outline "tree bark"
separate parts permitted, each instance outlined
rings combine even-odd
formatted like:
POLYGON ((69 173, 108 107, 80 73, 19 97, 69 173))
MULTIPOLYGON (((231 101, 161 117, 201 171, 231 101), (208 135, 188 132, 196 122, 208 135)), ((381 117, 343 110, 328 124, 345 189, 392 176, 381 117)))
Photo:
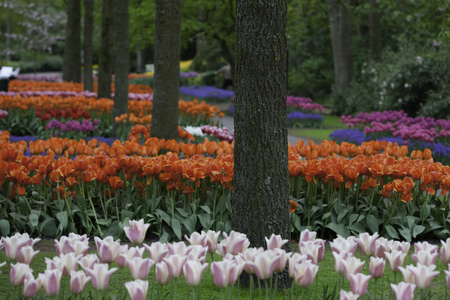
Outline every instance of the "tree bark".
POLYGON ((369 5, 370 9, 368 16, 369 43, 369 56, 370 60, 376 59, 378 55, 378 51, 380 43, 381 37, 380 15, 378 11, 378 5, 376 0, 368 0, 369 5))
POLYGON ((81 5, 80 0, 68 0, 67 20, 66 31, 65 46, 63 68, 63 81, 81 82, 81 5))
POLYGON ((351 45, 351 22, 349 14, 346 8, 343 4, 348 6, 349 0, 342 0, 339 9, 340 14, 339 25, 339 53, 340 57, 338 83, 337 87, 339 91, 343 91, 347 89, 350 84, 352 76, 352 68, 351 45))
POLYGON ((128 85, 129 63, 129 0, 115 0, 114 7, 114 12, 115 20, 114 24, 115 32, 115 62, 114 66, 115 82, 115 86, 113 115, 114 117, 129 113, 128 112, 128 85))
POLYGON ((339 49, 340 49, 339 42, 340 41, 339 36, 339 8, 340 4, 339 4, 338 0, 328 0, 329 9, 330 31, 332 50, 334 69, 334 86, 336 89, 338 85, 339 71, 339 64, 340 60, 339 49))
POLYGON ((99 60, 98 90, 98 98, 111 98, 111 91, 113 60, 113 0, 103 0, 102 11, 102 17, 101 40, 99 60))
POLYGON ((136 72, 141 73, 145 71, 145 53, 143 49, 138 49, 136 52, 136 72))
POLYGON ((154 63, 155 67, 154 82, 154 91, 153 106, 151 128, 151 135, 163 139, 176 139, 178 135, 178 109, 180 74, 180 66, 179 68, 180 54, 181 24, 181 16, 182 0, 156 0, 155 50, 154 63))
POLYGON ((94 91, 93 84, 92 68, 93 62, 93 33, 94 27, 93 23, 94 19, 94 0, 84 0, 84 8, 85 12, 84 21, 84 41, 83 45, 84 53, 84 74, 83 79, 84 85, 84 89, 92 92, 94 91))
POLYGON ((12 49, 11 46, 11 32, 12 16, 12 12, 11 8, 8 7, 8 13, 6 27, 6 54, 5 59, 6 57, 6 63, 10 62, 11 58, 12 49))
MULTIPOLYGON (((237 0, 236 21, 235 119, 234 184, 232 198, 232 230, 247 234, 252 247, 266 247, 265 237, 269 237, 272 233, 281 235, 283 239, 290 239, 288 154, 286 108, 286 43, 287 1, 259 0, 237 0)), ((286 271, 279 276, 278 287, 288 287, 292 283, 286 271)), ((289 252, 290 248, 289 242, 284 249, 289 252)), ((248 284, 244 274, 242 284, 248 284)))

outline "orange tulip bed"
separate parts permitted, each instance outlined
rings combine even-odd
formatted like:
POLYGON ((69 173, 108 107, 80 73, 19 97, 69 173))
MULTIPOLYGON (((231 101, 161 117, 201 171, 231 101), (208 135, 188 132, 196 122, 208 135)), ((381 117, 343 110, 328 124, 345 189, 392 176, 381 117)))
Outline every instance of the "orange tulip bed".
MULTIPOLYGON (((177 239, 194 231, 212 229, 230 232, 231 228, 231 195, 233 187, 233 154, 234 142, 207 140, 196 142, 194 136, 179 127, 179 140, 160 140, 150 137, 152 101, 129 100, 129 114, 112 119, 113 100, 82 97, 43 96, 33 97, 0 95, 0 108, 8 113, 0 122, 4 130, 0 135, 0 234, 4 236, 16 231, 48 236, 57 236, 74 231, 91 235, 121 235, 124 222, 130 219, 145 219, 162 241, 177 239), (108 144, 96 136, 107 136, 102 128, 111 127, 112 122, 132 124, 125 128, 125 137, 108 144), (39 137, 28 141, 10 142, 10 134, 16 136, 17 128, 36 136, 33 130, 42 133, 39 137), (78 128, 77 136, 67 129, 78 128)), ((360 145, 327 141, 317 144, 300 142, 289 146, 290 204, 289 208, 293 240, 304 229, 315 230, 322 237, 346 236, 377 232, 386 238, 407 240, 437 238, 443 239, 450 233, 449 212, 450 167, 435 162, 429 149, 412 151, 405 146, 379 141, 364 142, 360 145)), ((189 125, 212 124, 212 117, 224 115, 217 108, 196 100, 190 102, 179 100, 180 122, 189 125)), ((10 89, 23 90, 29 89, 78 90, 77 84, 23 82, 19 84, 14 82, 10 89)))

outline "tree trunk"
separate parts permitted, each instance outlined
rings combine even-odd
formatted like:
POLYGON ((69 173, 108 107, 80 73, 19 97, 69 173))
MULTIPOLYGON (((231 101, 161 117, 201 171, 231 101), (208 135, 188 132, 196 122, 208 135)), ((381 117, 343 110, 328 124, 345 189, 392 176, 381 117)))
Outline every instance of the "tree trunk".
MULTIPOLYGON (((286 41, 287 1, 259 0, 238 0, 236 12, 236 62, 235 115, 234 188, 232 196, 232 230, 247 234, 252 247, 266 247, 265 237, 269 237, 272 233, 281 235, 283 239, 290 240, 288 154, 286 110, 286 41)), ((279 276, 278 287, 288 287, 292 283, 286 271, 279 276)), ((244 274, 241 284, 249 284, 244 274)), ((290 252, 290 245, 286 244, 285 250, 290 252)))
POLYGON ((155 39, 155 53, 154 62, 155 66, 154 83, 154 92, 153 107, 151 127, 151 135, 159 138, 170 139, 176 139, 178 135, 178 109, 180 74, 180 66, 179 68, 180 54, 181 26, 181 14, 182 0, 156 0, 156 16, 155 39))
POLYGON ((115 90, 113 114, 114 117, 129 113, 128 112, 128 85, 129 63, 129 0, 115 0, 114 7, 114 12, 115 20, 114 24, 115 32, 115 62, 114 66, 115 82, 115 90))
POLYGON ((93 64, 93 33, 94 27, 93 23, 94 17, 94 0, 84 0, 85 17, 84 20, 84 42, 83 46, 84 52, 84 74, 83 79, 84 85, 84 89, 92 92, 94 91, 93 86, 92 66, 93 64))
POLYGON ((137 73, 141 73, 145 71, 145 53, 143 49, 138 49, 136 52, 136 71, 137 73))
POLYGON ((66 31, 65 46, 63 68, 63 81, 81 82, 81 5, 80 0, 68 0, 67 20, 66 31))
POLYGON ((334 79, 335 77, 334 83, 335 89, 338 85, 339 71, 339 61, 340 63, 339 48, 340 48, 339 43, 340 39, 339 38, 339 8, 340 4, 339 4, 338 0, 328 0, 329 9, 330 31, 333 58, 334 70, 334 79))
POLYGON ((12 48, 11 47, 11 34, 12 12, 11 8, 8 7, 8 12, 6 28, 6 58, 6 63, 8 63, 11 59, 12 48))
POLYGON ((368 0, 369 5, 370 9, 368 16, 369 43, 369 56, 370 60, 376 59, 378 55, 378 51, 381 37, 380 15, 378 11, 378 5, 376 0, 368 0))
POLYGON ((101 40, 99 60, 98 90, 98 98, 111 98, 111 91, 113 60, 113 0, 103 0, 102 11, 102 17, 101 40))

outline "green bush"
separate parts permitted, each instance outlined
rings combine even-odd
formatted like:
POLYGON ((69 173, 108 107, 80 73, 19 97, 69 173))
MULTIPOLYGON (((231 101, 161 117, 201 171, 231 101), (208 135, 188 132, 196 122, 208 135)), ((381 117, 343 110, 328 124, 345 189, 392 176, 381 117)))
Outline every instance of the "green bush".
POLYGON ((354 79, 349 89, 341 93, 334 93, 334 114, 351 114, 361 111, 403 110, 411 116, 423 115, 438 118, 443 118, 448 116, 445 110, 450 106, 449 97, 450 87, 447 83, 450 73, 450 62, 448 58, 448 47, 440 46, 419 47, 406 44, 396 52, 390 50, 385 52, 380 61, 364 65, 360 73, 354 75, 354 79))

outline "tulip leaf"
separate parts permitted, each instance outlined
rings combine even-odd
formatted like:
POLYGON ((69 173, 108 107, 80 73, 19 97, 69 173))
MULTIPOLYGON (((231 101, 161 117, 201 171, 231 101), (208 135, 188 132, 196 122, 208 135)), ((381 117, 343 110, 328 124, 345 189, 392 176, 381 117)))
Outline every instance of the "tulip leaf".
POLYGON ((330 218, 331 214, 331 212, 329 212, 325 213, 322 217, 322 220, 326 220, 326 219, 330 218))
POLYGON ((67 211, 61 211, 56 214, 56 217, 62 226, 63 229, 66 229, 68 225, 68 215, 67 211))
POLYGON ((347 228, 354 234, 355 232, 358 236, 361 232, 362 233, 366 232, 366 229, 359 223, 355 223, 351 225, 347 228))
POLYGON ((414 225, 413 232, 413 238, 415 238, 425 230, 425 226, 420 225, 416 225, 415 227, 414 225))
POLYGON ((225 224, 223 222, 219 222, 216 224, 216 228, 215 231, 225 232, 225 224))
POLYGON ((411 231, 413 229, 414 225, 416 222, 416 218, 413 216, 406 216, 407 221, 408 225, 408 227, 411 231))
POLYGON ((183 220, 182 222, 183 224, 186 228, 189 234, 195 231, 196 219, 197 219, 196 215, 192 215, 184 219, 183 220))
POLYGON ((56 222, 57 221, 53 218, 46 218, 40 225, 40 230, 41 234, 45 236, 49 236, 53 237, 55 236, 58 229, 56 222))
POLYGON ((107 236, 111 236, 115 237, 119 236, 122 231, 122 229, 120 225, 119 221, 115 220, 117 221, 112 222, 110 226, 108 228, 106 232, 104 232, 104 235, 107 236))
POLYGON ((1 220, 0 221, 0 228, 1 236, 7 237, 10 233, 10 225, 8 220, 3 220, 5 219, 1 220))
POLYGON ((349 225, 351 225, 358 219, 359 215, 360 214, 350 214, 349 219, 349 225))
POLYGON ((202 214, 198 214, 198 217, 201 225, 203 229, 208 230, 209 230, 214 221, 212 219, 211 221, 210 214, 208 213, 204 213, 202 214))
POLYGON ((177 212, 183 217, 186 218, 190 215, 182 208, 176 208, 177 212))
POLYGON ((333 223, 329 223, 326 227, 345 238, 350 236, 350 232, 344 224, 339 224, 332 222, 333 223))
POLYGON ((402 227, 399 231, 400 234, 404 237, 407 242, 410 242, 412 240, 411 235, 411 231, 410 229, 403 226, 402 227))
POLYGON ((167 214, 167 213, 160 209, 156 209, 156 211, 161 218, 169 225, 171 225, 171 219, 170 215, 167 214))
POLYGON ((181 225, 178 219, 173 219, 172 222, 172 228, 175 234, 180 241, 182 237, 181 229, 181 225))
POLYGON ((400 239, 396 231, 391 225, 387 225, 386 227, 385 225, 385 229, 388 234, 389 235, 391 239, 395 239, 399 240, 400 239))
POLYGON ((199 207, 202 208, 206 213, 211 214, 212 213, 210 209, 207 205, 203 205, 199 207))
POLYGON ((337 219, 337 223, 341 223, 341 222, 344 218, 347 215, 348 211, 347 209, 342 209, 344 210, 341 210, 339 214, 337 219))
POLYGON ((371 230, 372 234, 376 232, 378 232, 379 228, 379 221, 376 217, 372 215, 369 215, 366 217, 368 228, 371 230))
POLYGON ((430 205, 423 205, 421 210, 420 213, 420 217, 422 221, 426 220, 430 214, 430 205))
POLYGON ((38 226, 39 222, 39 215, 35 213, 33 213, 29 215, 29 219, 30 225, 34 227, 38 226))

